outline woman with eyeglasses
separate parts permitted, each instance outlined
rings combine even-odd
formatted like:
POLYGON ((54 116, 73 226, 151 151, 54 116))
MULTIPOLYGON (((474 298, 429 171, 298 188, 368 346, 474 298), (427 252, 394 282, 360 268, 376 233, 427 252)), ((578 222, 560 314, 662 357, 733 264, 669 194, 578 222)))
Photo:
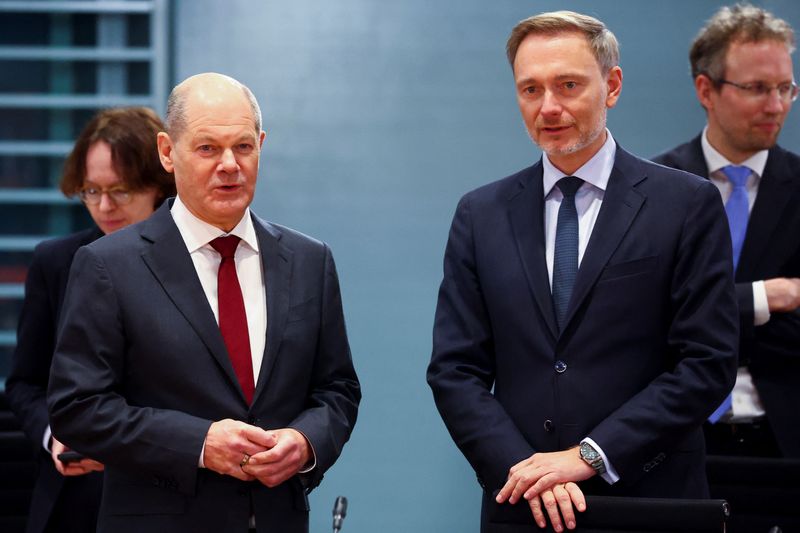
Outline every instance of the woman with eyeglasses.
POLYGON ((17 344, 6 386, 7 397, 26 434, 33 442, 38 466, 26 533, 53 532, 95 532, 101 490, 103 465, 89 458, 62 456, 69 449, 50 433, 46 400, 50 364, 55 346, 57 324, 73 256, 80 247, 131 224, 144 220, 168 197, 175 195, 174 177, 163 169, 158 158, 156 139, 158 132, 165 130, 162 122, 152 110, 140 107, 107 109, 96 114, 79 136, 66 162, 60 188, 66 196, 79 196, 88 210, 96 226, 74 234, 43 242, 36 247, 26 280, 24 302, 19 319, 17 344))

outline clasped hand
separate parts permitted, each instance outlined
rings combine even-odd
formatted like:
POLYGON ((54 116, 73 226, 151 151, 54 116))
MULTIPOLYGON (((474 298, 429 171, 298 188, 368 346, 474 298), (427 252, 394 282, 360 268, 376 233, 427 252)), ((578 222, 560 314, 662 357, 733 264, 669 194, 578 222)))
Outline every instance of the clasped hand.
POLYGON ((238 421, 227 419, 212 423, 206 437, 203 464, 208 469, 246 481, 256 480, 269 487, 274 487, 293 476, 308 463, 311 456, 310 445, 304 436, 298 431, 290 428, 267 430, 238 421), (243 461, 246 455, 250 457, 247 461, 243 461))
POLYGON ((584 495, 576 483, 589 478, 595 474, 594 470, 580 458, 577 447, 565 451, 544 453, 537 453, 513 466, 509 471, 508 480, 496 496, 497 503, 501 504, 507 501, 513 505, 523 498, 527 500, 537 525, 543 529, 546 525, 545 512, 549 518, 554 530, 558 532, 563 531, 565 523, 567 529, 574 529, 576 525, 574 508, 581 512, 587 508, 584 495))

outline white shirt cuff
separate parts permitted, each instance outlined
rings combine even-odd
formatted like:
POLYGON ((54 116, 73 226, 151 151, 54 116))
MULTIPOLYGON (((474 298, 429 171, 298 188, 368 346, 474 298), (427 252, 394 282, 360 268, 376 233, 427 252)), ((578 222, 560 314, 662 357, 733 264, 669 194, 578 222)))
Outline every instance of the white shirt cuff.
POLYGON ((316 454, 313 445, 306 435, 302 432, 298 430, 295 430, 303 436, 308 443, 311 450, 312 460, 310 466, 301 469, 298 473, 303 474, 307 473, 313 470, 316 466, 317 459, 316 458, 316 454))
POLYGON ((50 425, 47 425, 44 432, 42 444, 45 451, 52 453, 51 447, 51 443, 52 433, 50 425))
POLYGON ((752 283, 754 306, 754 325, 758 326, 766 324, 769 320, 771 315, 770 314, 768 302, 765 285, 765 281, 756 281, 752 283))
POLYGON ((585 442, 592 446, 600 455, 606 468, 606 472, 600 475, 608 484, 614 484, 621 478, 618 474, 602 449, 597 443, 587 436, 581 442, 581 443, 585 442))
POLYGON ((198 461, 198 467, 201 468, 205 468, 204 461, 204 452, 206 444, 206 439, 204 439, 203 445, 201 451, 198 461))

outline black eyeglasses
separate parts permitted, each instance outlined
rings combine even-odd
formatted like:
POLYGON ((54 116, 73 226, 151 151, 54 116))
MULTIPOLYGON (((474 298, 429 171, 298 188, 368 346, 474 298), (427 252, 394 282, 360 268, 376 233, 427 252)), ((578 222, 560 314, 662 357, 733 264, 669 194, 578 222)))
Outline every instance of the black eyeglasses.
POLYGON ((785 102, 792 102, 796 100, 800 91, 797 84, 793 82, 786 82, 775 85, 770 85, 759 81, 750 83, 742 84, 723 79, 717 79, 714 83, 730 85, 742 91, 750 98, 755 100, 765 99, 771 94, 773 90, 777 91, 779 98, 785 102))

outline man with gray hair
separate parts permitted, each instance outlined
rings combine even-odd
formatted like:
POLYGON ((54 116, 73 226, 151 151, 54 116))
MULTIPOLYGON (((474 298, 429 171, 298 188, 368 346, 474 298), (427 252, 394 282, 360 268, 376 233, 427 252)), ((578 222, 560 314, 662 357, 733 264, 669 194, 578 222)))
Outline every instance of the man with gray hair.
POLYGON ((794 32, 788 23, 763 9, 745 4, 718 9, 691 45, 690 62, 697 98, 707 114, 707 125, 698 137, 655 158, 656 162, 706 177, 716 186, 724 203, 733 241, 736 287, 741 330, 738 375, 732 395, 724 402, 705 427, 707 450, 713 454, 800 458, 800 276, 800 157, 778 146, 777 138, 799 90, 794 81, 791 55, 795 47, 794 32))
POLYGON ((730 391, 734 380, 738 332, 729 238, 716 188, 703 179, 641 160, 622 149, 606 128, 606 113, 619 99, 623 79, 616 39, 599 19, 567 11, 541 14, 518 23, 507 44, 520 109, 528 133, 545 154, 535 165, 466 194, 457 206, 448 241, 434 327, 433 352, 427 376, 440 412, 452 436, 476 472, 483 491, 482 532, 530 532, 532 521, 544 528, 548 519, 556 531, 576 527, 576 512, 586 509, 584 493, 632 496, 707 498, 702 422, 730 391))
POLYGON ((80 249, 73 262, 52 369, 48 398, 53 434, 73 449, 103 462, 107 466, 98 529, 100 533, 308 531, 308 494, 341 453, 356 420, 360 391, 350 355, 334 261, 327 245, 285 227, 262 220, 250 212, 264 137, 259 106, 249 89, 230 77, 209 73, 190 77, 174 88, 169 101, 166 132, 159 133, 157 143, 162 166, 175 174, 177 193, 147 220, 80 249))

